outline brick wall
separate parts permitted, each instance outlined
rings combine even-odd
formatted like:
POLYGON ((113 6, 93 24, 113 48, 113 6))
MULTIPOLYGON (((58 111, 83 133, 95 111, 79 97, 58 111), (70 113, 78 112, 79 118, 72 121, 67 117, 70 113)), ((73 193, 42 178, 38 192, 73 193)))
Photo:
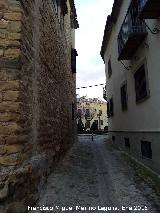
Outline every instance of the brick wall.
MULTIPOLYGON (((23 205, 32 205, 38 198, 37 194, 41 189, 48 174, 54 165, 57 158, 64 153, 73 142, 75 138, 75 122, 72 118, 72 105, 75 101, 75 74, 72 74, 71 67, 71 48, 73 43, 71 33, 70 15, 72 12, 72 8, 68 8, 68 13, 64 17, 64 22, 60 21, 54 7, 52 0, 1 0, 0 3, 0 173, 1 171, 0 184, 0 211, 13 212, 18 212, 17 208, 24 209, 23 205)), ((71 2, 67 4, 73 6, 71 2)))

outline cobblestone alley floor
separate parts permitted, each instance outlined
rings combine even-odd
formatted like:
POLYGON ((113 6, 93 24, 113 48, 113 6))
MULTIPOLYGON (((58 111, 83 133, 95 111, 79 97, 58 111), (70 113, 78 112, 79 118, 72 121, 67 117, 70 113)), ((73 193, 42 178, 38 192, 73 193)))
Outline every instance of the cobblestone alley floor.
POLYGON ((158 202, 156 196, 150 187, 136 177, 131 167, 122 159, 120 151, 113 149, 107 140, 107 135, 103 136, 95 136, 94 141, 91 141, 91 136, 80 136, 78 141, 66 155, 60 164, 53 173, 49 176, 47 185, 45 189, 42 193, 38 205, 42 207, 54 207, 49 211, 35 211, 39 212, 96 212, 94 213, 102 212, 152 212, 150 213, 159 212, 156 208, 156 202, 158 202), (143 208, 138 211, 136 207, 143 208), (127 209, 130 205, 133 209, 127 209), (112 211, 108 208, 106 207, 112 207, 112 211))

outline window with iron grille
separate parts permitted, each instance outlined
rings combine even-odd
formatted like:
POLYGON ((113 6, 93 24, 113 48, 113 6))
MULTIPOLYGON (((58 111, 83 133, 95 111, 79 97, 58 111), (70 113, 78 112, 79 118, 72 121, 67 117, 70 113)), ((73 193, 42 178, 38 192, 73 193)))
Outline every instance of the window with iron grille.
POLYGON ((142 156, 147 158, 152 159, 152 151, 151 142, 145 141, 141 141, 141 150, 142 156))
POLYGON ((127 92, 127 82, 126 82, 122 85, 121 90, 121 104, 123 112, 125 109, 126 111, 128 107, 127 92))
POLYGON ((72 73, 76 73, 76 56, 78 56, 76 49, 72 48, 71 51, 71 67, 72 73))
POLYGON ((108 64, 108 76, 110 77, 112 74, 112 68, 111 63, 111 59, 109 59, 108 64))
POLYGON ((141 101, 145 99, 149 96, 149 92, 148 88, 147 79, 145 68, 145 67, 144 63, 136 72, 134 75, 135 83, 136 100, 137 104, 140 100, 141 101))
POLYGON ((125 147, 129 149, 130 149, 130 142, 129 138, 124 138, 125 143, 125 147))

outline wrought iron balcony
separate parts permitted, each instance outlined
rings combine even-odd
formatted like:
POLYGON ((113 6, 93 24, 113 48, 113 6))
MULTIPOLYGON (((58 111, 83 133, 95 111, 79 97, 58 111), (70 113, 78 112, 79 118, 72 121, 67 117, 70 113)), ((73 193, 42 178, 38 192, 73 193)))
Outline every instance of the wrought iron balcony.
POLYGON ((139 17, 143 19, 155 19, 159 17, 160 17, 160 1, 158 0, 139 0, 140 8, 140 13, 139 17))
POLYGON ((140 44, 142 43, 145 38, 147 34, 146 28, 144 23, 142 19, 141 21, 139 18, 139 14, 140 6, 138 2, 140 0, 132 0, 131 4, 128 10, 123 23, 120 30, 118 37, 118 49, 119 55, 118 60, 130 60, 135 53, 140 44))

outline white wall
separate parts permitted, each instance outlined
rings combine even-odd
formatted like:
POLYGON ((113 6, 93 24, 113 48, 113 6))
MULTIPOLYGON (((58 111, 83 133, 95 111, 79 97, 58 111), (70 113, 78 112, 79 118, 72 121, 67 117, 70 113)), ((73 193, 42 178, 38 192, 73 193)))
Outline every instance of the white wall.
MULTIPOLYGON (((145 41, 149 46, 148 50, 144 45, 144 43, 142 43, 135 54, 139 59, 137 60, 123 61, 126 66, 131 65, 132 69, 128 71, 125 69, 117 59, 118 57, 118 47, 117 38, 122 24, 128 8, 130 1, 124 0, 121 8, 118 20, 114 27, 104 56, 106 65, 107 88, 108 99, 113 96, 114 106, 114 116, 109 119, 109 130, 112 131, 160 131, 160 34, 156 35, 152 35, 148 30, 148 35, 145 41), (150 97, 142 103, 136 104, 135 96, 134 79, 134 73, 137 67, 142 63, 145 58, 146 58, 148 73, 149 83, 150 97), (120 87, 124 80, 127 80, 128 106, 128 111, 122 112, 121 108, 121 104, 120 87), (108 80, 108 71, 107 73, 108 65, 108 61, 111 55, 112 71, 112 75, 108 80)), ((152 29, 158 26, 160 29, 160 20, 147 20, 147 22, 152 29)))

